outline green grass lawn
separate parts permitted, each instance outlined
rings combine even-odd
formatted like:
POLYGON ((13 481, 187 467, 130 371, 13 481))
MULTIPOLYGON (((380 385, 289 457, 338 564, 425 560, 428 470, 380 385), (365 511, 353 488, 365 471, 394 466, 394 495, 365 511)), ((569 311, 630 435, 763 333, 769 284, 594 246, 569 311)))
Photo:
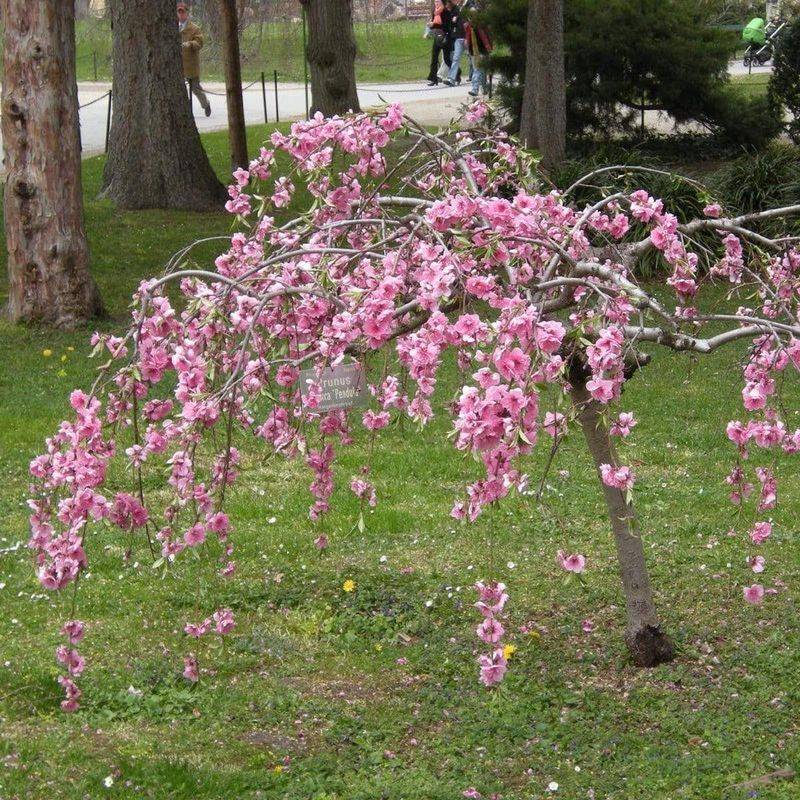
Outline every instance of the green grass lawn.
POLYGON ((770 74, 762 73, 754 73, 752 74, 731 76, 731 83, 746 94, 754 96, 766 95, 770 77, 770 74))
MULTIPOLYGON (((359 82, 375 82, 421 80, 427 76, 432 42, 422 38, 424 21, 398 21, 378 23, 356 23, 354 27, 357 41, 356 77, 359 82)), ((246 27, 241 38, 242 79, 246 82, 257 80, 263 70, 270 79, 277 69, 280 81, 302 81, 304 73, 303 60, 302 25, 298 22, 287 21, 260 26, 254 23, 246 27)), ((78 22, 76 29, 76 60, 78 81, 111 80, 111 32, 106 19, 92 19, 78 22)), ((206 80, 225 80, 220 47, 205 27, 206 40, 201 56, 202 77, 206 80)))
MULTIPOLYGON (((573 433, 557 460, 542 507, 529 497, 511 499, 470 527, 459 527, 447 516, 453 499, 478 472, 445 441, 448 379, 437 396, 438 419, 421 434, 410 424, 386 431, 373 465, 380 501, 362 534, 352 528, 357 506, 345 486, 365 457, 362 437, 340 459, 329 550, 321 555, 311 544, 315 534, 306 515, 308 473, 299 463, 247 456, 248 467, 231 499, 239 572, 228 581, 213 576, 213 566, 186 553, 163 579, 141 541, 126 564, 120 541, 101 529, 87 542, 92 573, 81 582, 79 616, 88 622, 83 710, 62 715, 54 651, 71 598, 45 594, 36 581, 26 548, 26 466, 67 410, 68 391, 91 383, 95 362, 87 361, 89 330, 66 333, 16 327, 0 325, 0 799, 79 798, 394 800, 457 800, 469 785, 504 799, 701 800, 750 796, 726 787, 781 768, 800 768, 798 655, 800 632, 794 586, 800 576, 797 503, 800 496, 797 468, 787 459, 781 461, 782 493, 775 534, 762 550, 769 562, 763 583, 788 585, 759 608, 744 605, 741 595, 746 545, 725 533, 736 522, 722 484, 731 454, 723 435, 724 422, 737 413, 737 349, 698 363, 679 355, 661 356, 629 385, 624 404, 641 419, 624 456, 639 472, 636 494, 658 605, 680 651, 675 662, 647 672, 630 667, 620 638, 625 617, 610 534, 596 480, 579 438, 573 433), (489 575, 507 582, 510 592, 508 640, 517 646, 507 678, 498 691, 487 691, 476 682, 474 580, 489 575), (222 605, 234 608, 238 625, 221 650, 211 642, 196 649, 205 674, 192 688, 181 677, 185 622, 222 605), (589 560, 584 584, 566 582, 554 559, 557 548, 583 552, 589 560), (584 617, 596 622, 593 634, 581 632, 584 617), (347 578, 357 582, 352 594, 341 589, 347 578)), ((101 327, 121 330, 130 292, 141 278, 156 273, 172 252, 196 237, 230 230, 227 217, 166 212, 122 213, 95 199, 103 160, 85 161, 88 226, 94 270, 111 316, 101 327)), ((759 787, 759 800, 796 800, 800 780, 759 787)), ((204 138, 221 174, 227 159, 224 133, 204 138)), ((543 467, 541 452, 529 464, 533 476, 543 467)), ((213 246, 197 256, 210 263, 213 246)))

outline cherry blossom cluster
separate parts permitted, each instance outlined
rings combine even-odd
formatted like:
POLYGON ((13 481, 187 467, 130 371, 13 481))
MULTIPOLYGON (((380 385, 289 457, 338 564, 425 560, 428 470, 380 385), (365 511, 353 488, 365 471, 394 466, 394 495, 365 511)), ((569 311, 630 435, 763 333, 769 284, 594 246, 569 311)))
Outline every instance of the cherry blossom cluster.
MULTIPOLYGON (((613 193, 583 208, 572 199, 575 187, 551 191, 540 186, 531 156, 503 133, 483 126, 487 106, 478 102, 465 117, 476 128, 433 135, 391 105, 384 113, 297 122, 288 135, 276 132, 248 167, 235 172, 227 206, 240 227, 211 270, 193 263, 189 246, 170 262, 163 276, 142 282, 135 295, 130 327, 124 336, 94 335, 95 355, 105 361, 93 389, 71 393, 72 412, 31 465, 31 540, 39 581, 50 590, 64 590, 85 570, 91 528, 112 528, 129 549, 146 545, 167 569, 181 569, 185 552, 202 555, 221 579, 237 569, 226 500, 260 449, 305 463, 310 473, 309 523, 320 549, 330 545, 324 522, 336 495, 336 457, 362 430, 372 449, 384 430, 404 416, 423 428, 439 412, 450 414, 453 445, 479 464, 450 510, 454 518, 474 523, 487 507, 529 487, 526 466, 543 433, 554 452, 578 415, 570 391, 581 382, 612 436, 627 437, 637 423, 631 412, 618 409, 624 385, 637 368, 643 343, 703 355, 742 338, 751 344, 742 364, 743 421, 730 422, 727 435, 736 446, 736 466, 727 479, 741 513, 752 502, 748 542, 761 545, 772 533, 778 494, 776 454, 800 451, 800 431, 789 431, 781 398, 784 373, 800 368, 800 254, 787 242, 757 233, 758 214, 729 220, 714 203, 699 220, 683 224, 647 192, 613 193), (355 362, 365 371, 369 407, 356 412, 324 403, 323 376, 330 369, 355 362), (658 250, 669 268, 675 307, 670 309, 636 281, 636 262, 648 250, 658 250), (702 285, 717 280, 730 290, 731 312, 701 309, 702 285), (458 372, 458 387, 448 403, 436 396, 443 365, 451 356, 458 372), (716 254, 696 248, 694 234, 716 230, 720 240, 716 254), (403 127, 408 145, 399 157, 386 147, 403 127), (112 459, 125 465, 124 478, 108 473, 112 459), (749 455, 770 450, 768 465, 749 455)), ((635 471, 615 455, 597 468, 602 484, 631 503, 635 471)), ((379 501, 370 463, 364 463, 348 484, 363 510, 379 501)), ((495 647, 480 666, 484 684, 500 681, 507 666, 495 647)), ((502 608, 506 595, 500 584, 486 583, 481 603, 502 608)), ((489 645, 502 625, 491 615, 481 625, 489 645)), ((585 557, 560 555, 565 570, 582 572, 585 557)), ((218 612, 186 632, 198 636, 219 623, 218 612)), ((199 673, 195 656, 186 656, 185 673, 191 681, 199 673)), ((750 586, 744 599, 760 602, 764 592, 750 586)), ((748 555, 752 569, 765 570, 764 557, 748 555)), ((771 212, 772 218, 800 213, 794 207, 771 212)))
POLYGON ((479 655, 478 660, 480 667, 480 681, 487 687, 501 682, 507 670, 507 660, 502 642, 505 630, 499 619, 509 598, 505 584, 492 581, 488 582, 478 581, 475 587, 479 594, 479 599, 475 605, 483 618, 476 631, 478 637, 491 648, 490 652, 479 655))
POLYGON ((83 622, 76 620, 72 620, 65 623, 61 630, 62 635, 66 636, 68 643, 59 645, 56 650, 57 661, 66 669, 66 674, 59 676, 58 681, 65 693, 65 698, 61 703, 62 710, 68 713, 76 711, 79 706, 79 699, 83 693, 73 680, 82 674, 85 668, 85 659, 74 646, 78 644, 83 639, 85 631, 83 622))
MULTIPOLYGON (((223 636, 231 632, 235 626, 232 609, 224 608, 214 612, 212 616, 205 619, 200 623, 187 623, 184 627, 184 631, 188 636, 198 640, 211 631, 223 636)), ((184 666, 183 675, 189 682, 196 683, 199 679, 199 664, 195 654, 191 652, 184 657, 184 666)))

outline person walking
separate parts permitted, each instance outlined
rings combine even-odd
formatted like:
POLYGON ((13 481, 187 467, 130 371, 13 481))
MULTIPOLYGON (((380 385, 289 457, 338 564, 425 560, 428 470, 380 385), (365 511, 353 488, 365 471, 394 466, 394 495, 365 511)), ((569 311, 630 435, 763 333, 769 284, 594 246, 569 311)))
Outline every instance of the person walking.
POLYGON ((183 2, 178 2, 177 8, 178 25, 181 37, 183 73, 185 79, 193 95, 197 98, 207 117, 211 115, 211 106, 207 96, 200 85, 200 63, 199 52, 203 45, 203 36, 199 27, 189 19, 188 6, 183 2))
POLYGON ((460 8, 453 0, 446 0, 446 9, 450 15, 450 40, 452 49, 449 74, 445 82, 449 87, 461 82, 461 75, 460 62, 466 48, 465 20, 460 8))
MULTIPOLYGON (((492 44, 488 30, 477 22, 477 14, 472 13, 465 23, 465 32, 468 52, 471 62, 471 81, 472 87, 468 94, 473 97, 477 97, 482 89, 487 95, 485 60, 492 50, 492 44)), ((474 5, 474 11, 478 10, 474 5)))
POLYGON ((449 68, 449 48, 447 24, 449 20, 449 16, 442 2, 437 2, 428 27, 430 31, 432 40, 432 47, 431 60, 428 81, 428 86, 436 86, 439 82, 439 59, 441 54, 449 68))

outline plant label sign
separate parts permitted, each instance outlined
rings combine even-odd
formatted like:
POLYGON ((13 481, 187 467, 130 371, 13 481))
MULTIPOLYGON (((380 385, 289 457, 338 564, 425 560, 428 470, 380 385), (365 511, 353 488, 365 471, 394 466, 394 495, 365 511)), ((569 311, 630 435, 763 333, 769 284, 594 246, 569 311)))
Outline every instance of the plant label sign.
POLYGON ((318 378, 315 369, 302 370, 300 374, 300 382, 301 394, 304 399, 308 396, 310 382, 316 382, 321 386, 322 396, 318 406, 313 410, 321 412, 365 405, 367 400, 366 379, 360 363, 348 363, 325 369, 318 378))

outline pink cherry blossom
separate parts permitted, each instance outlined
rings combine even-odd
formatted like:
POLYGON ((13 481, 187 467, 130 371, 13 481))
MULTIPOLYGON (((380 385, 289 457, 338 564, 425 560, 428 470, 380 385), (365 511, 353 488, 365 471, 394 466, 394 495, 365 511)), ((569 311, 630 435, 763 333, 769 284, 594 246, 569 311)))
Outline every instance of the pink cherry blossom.
POLYGON ((498 621, 492 618, 485 618, 477 629, 477 634, 485 643, 495 644, 501 639, 504 633, 504 628, 498 621))
POLYGON ((765 592, 764 587, 760 584, 755 584, 743 588, 743 594, 746 602, 753 605, 758 605, 762 603, 765 592))
POLYGON ((635 482, 635 478, 629 467, 625 466, 617 467, 607 464, 600 465, 601 479, 605 485, 625 491, 631 490, 635 482))
POLYGON ((755 555, 757 556, 752 556, 747 559, 748 564, 754 573, 760 573, 764 571, 765 567, 765 561, 764 557, 760 555, 755 555))
POLYGON ((199 668, 197 660, 193 653, 184 657, 184 665, 183 676, 192 683, 196 683, 199 679, 199 668))
POLYGON ((580 554, 575 554, 567 555, 564 551, 560 550, 557 553, 557 561, 564 570, 578 574, 583 572, 586 564, 586 560, 584 556, 580 554))
POLYGON ((480 681, 487 687, 501 682, 507 670, 507 661, 503 655, 502 647, 493 651, 491 655, 484 654, 479 656, 480 672, 480 681))
POLYGON ((751 541, 757 544, 762 544, 772 535, 772 524, 768 521, 761 521, 754 524, 749 533, 751 541))
POLYGON ((215 624, 215 631, 220 634, 226 634, 230 632, 235 625, 232 609, 225 608, 214 612, 212 616, 215 624))

